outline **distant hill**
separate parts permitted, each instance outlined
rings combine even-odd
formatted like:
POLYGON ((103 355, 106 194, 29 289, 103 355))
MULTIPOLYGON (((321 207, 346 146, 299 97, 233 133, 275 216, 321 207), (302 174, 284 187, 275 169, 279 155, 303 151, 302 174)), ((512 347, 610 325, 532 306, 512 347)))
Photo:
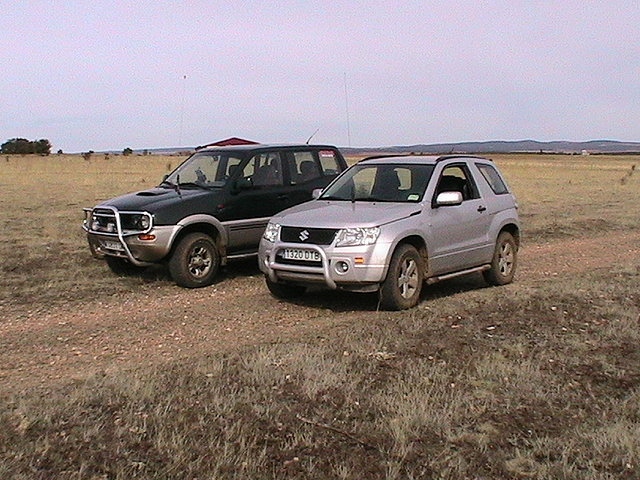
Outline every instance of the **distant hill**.
MULTIPOLYGON (((548 153, 580 153, 584 151, 591 153, 640 153, 640 142, 625 142, 610 140, 594 140, 582 142, 560 141, 541 142, 534 140, 519 140, 515 141, 494 141, 424 144, 399 146, 355 147, 339 147, 344 154, 356 155, 382 153, 422 153, 435 154, 458 153, 537 153, 541 152, 548 153)), ((134 149, 134 153, 139 154, 145 152, 151 154, 162 154, 167 155, 179 153, 192 153, 196 148, 182 147, 166 147, 164 148, 134 149)), ((115 151, 101 153, 121 153, 115 151)))
POLYGON ((519 140, 517 141, 496 141, 424 144, 396 146, 363 148, 359 147, 355 148, 342 147, 341 151, 348 154, 358 154, 382 152, 397 153, 431 153, 435 154, 450 153, 529 153, 533 152, 558 153, 580 153, 584 151, 591 153, 640 153, 640 142, 624 142, 608 140, 595 140, 583 142, 559 141, 542 142, 534 140, 519 140))

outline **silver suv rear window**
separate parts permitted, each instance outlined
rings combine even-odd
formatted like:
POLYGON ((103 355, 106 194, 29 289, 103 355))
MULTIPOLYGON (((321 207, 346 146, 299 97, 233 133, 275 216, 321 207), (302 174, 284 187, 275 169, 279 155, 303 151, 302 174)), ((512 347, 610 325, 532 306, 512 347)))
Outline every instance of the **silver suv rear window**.
POLYGON ((497 171, 493 166, 485 164, 476 163, 476 167, 478 168, 485 179, 495 194, 499 195, 508 193, 508 189, 504 182, 497 171))

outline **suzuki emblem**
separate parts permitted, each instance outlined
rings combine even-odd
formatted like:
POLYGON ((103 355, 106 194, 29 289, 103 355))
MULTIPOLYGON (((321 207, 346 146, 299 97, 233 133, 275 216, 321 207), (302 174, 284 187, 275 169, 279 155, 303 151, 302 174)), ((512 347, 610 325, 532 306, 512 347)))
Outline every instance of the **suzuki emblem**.
POLYGON ((309 238, 309 233, 307 230, 303 230, 299 235, 299 239, 304 242, 305 241, 309 238))

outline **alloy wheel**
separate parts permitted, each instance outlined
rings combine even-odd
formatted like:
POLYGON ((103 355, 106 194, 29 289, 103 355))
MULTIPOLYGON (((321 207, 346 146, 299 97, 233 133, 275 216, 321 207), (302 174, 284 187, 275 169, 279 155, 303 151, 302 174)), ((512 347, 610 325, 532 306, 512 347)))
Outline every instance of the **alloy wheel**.
POLYGON ((212 258, 211 254, 207 248, 200 246, 196 246, 190 253, 188 263, 188 271, 195 277, 203 277, 207 275, 212 265, 212 258))
POLYGON ((418 287, 419 276, 416 262, 410 258, 406 258, 402 263, 399 274, 398 281, 398 286, 401 296, 406 299, 411 298, 415 293, 418 287))
POLYGON ((499 252, 498 261, 499 270, 501 275, 506 276, 510 275, 513 267, 514 261, 514 251, 512 246, 510 242, 506 242, 501 245, 499 252))

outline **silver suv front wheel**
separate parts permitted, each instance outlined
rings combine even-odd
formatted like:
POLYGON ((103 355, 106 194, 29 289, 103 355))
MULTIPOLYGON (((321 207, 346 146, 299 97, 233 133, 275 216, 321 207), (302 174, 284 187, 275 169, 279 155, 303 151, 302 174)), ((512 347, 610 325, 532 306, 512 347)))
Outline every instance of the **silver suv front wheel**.
POLYGON ((386 279, 382 284, 380 291, 380 303, 381 307, 387 310, 400 310, 410 308, 416 305, 419 300, 424 278, 423 267, 423 263, 419 253, 412 245, 404 244, 397 248, 392 257, 386 279))

